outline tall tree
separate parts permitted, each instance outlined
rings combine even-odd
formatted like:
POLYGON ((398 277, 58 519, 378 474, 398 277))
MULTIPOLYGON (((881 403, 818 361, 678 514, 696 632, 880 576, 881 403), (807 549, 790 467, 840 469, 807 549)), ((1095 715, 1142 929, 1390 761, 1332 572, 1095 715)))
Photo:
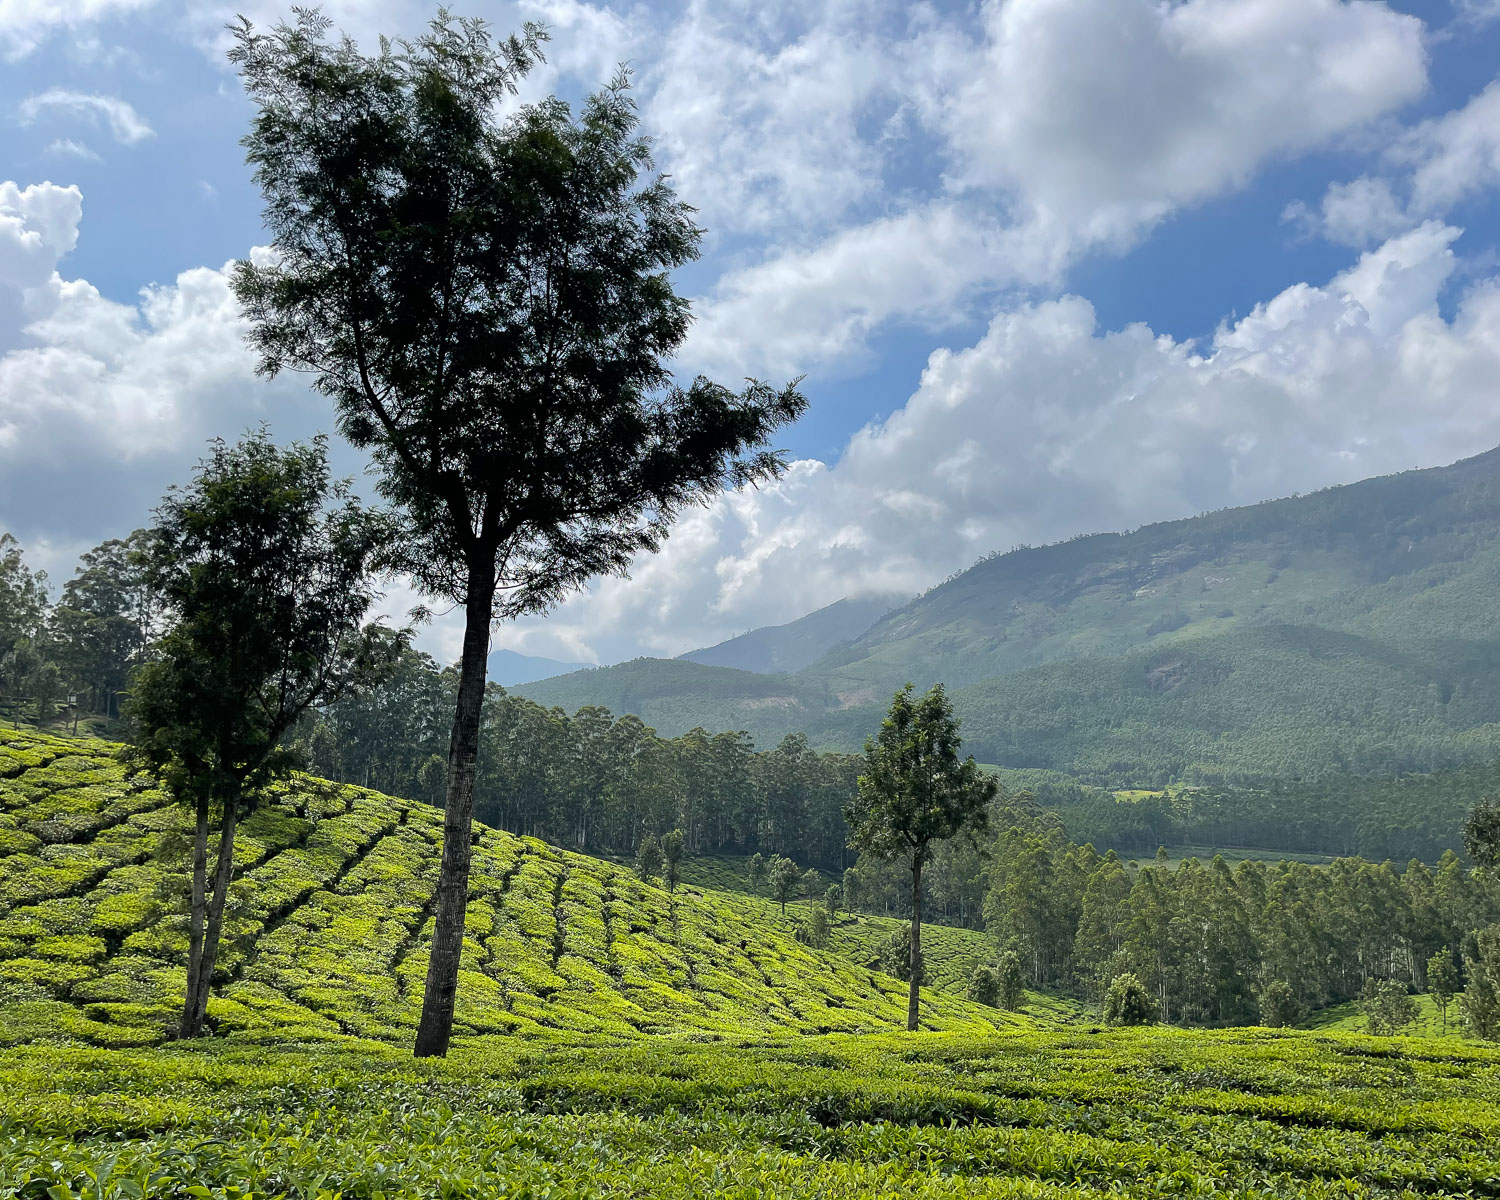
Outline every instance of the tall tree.
POLYGON ((575 113, 555 97, 502 116, 500 103, 541 57, 539 28, 496 42, 482 22, 439 15, 425 36, 363 56, 350 40, 330 41, 326 18, 306 12, 262 35, 242 20, 230 54, 258 111, 245 144, 263 194, 276 257, 238 264, 233 285, 251 320, 263 372, 303 369, 336 404, 342 434, 373 457, 383 495, 402 508, 409 537, 398 560, 425 592, 463 607, 465 630, 449 755, 442 861, 417 1055, 443 1055, 450 1039, 467 901, 475 766, 491 623, 545 608, 595 575, 623 573, 636 554, 655 551, 682 507, 781 473, 786 462, 763 443, 806 406, 798 390, 753 382, 740 394, 702 378, 678 387, 667 364, 689 328, 688 304, 674 292, 669 272, 696 257, 701 231, 653 164, 623 73, 575 113))
POLYGON ((135 678, 127 713, 133 728, 132 757, 158 772, 173 795, 195 813, 188 980, 179 1037, 197 1037, 205 1016, 233 863, 237 822, 261 786, 297 765, 284 737, 307 709, 336 700, 385 673, 394 641, 363 622, 375 597, 369 567, 388 533, 385 520, 358 507, 344 484, 330 483, 324 440, 279 450, 262 430, 233 446, 216 440, 190 486, 171 491, 158 509, 143 558, 145 578, 162 607, 166 631, 135 678), (212 898, 205 896, 210 816, 221 817, 212 898))
POLYGON ((857 793, 845 809, 852 845, 884 860, 900 860, 911 873, 911 913, 908 1030, 918 1029, 922 966, 920 940, 923 868, 930 859, 934 842, 986 827, 988 805, 998 790, 997 780, 981 773, 972 756, 960 761, 958 724, 941 683, 918 700, 913 700, 913 686, 908 684, 896 694, 878 735, 866 741, 864 773, 859 776, 857 793))
POLYGON ((19 652, 37 636, 47 609, 46 576, 44 572, 32 572, 25 565, 20 545, 10 532, 0 533, 0 695, 13 694, 20 690, 24 678, 35 665, 19 661, 25 656, 19 652))

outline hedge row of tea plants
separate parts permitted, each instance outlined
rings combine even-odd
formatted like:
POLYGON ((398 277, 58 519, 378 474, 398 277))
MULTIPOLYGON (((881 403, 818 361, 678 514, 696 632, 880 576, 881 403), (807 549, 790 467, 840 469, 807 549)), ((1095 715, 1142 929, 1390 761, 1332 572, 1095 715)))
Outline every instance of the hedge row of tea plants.
MULTIPOLYGON (((905 1014, 905 986, 849 954, 800 945, 793 921, 767 902, 688 886, 670 894, 620 866, 482 827, 478 828, 456 1029, 462 1038, 523 1034, 567 1042, 678 1032, 719 1038, 751 1034, 853 1032, 900 1028, 905 1014)), ((184 984, 188 819, 147 776, 130 772, 103 743, 0 730, 0 1044, 57 1038, 120 1047, 159 1043, 172 1025, 184 984)), ((242 827, 209 1021, 216 1033, 263 1044, 351 1037, 404 1045, 414 1032, 426 968, 441 832, 441 813, 425 805, 301 776, 273 790, 242 827)), ((924 1020, 931 1028, 985 1033, 1006 1019, 936 988, 925 996, 924 1020)))
POLYGON ((373 1043, 261 1049, 223 1040, 206 1047, 124 1051, 28 1046, 0 1052, 0 1198, 275 1197, 739 1197, 992 1197, 1165 1196, 1434 1197, 1500 1195, 1500 1052, 1451 1043, 1264 1031, 1014 1029, 1001 1034, 832 1035, 739 1044, 654 1040, 572 1049, 521 1038, 462 1048, 447 1061, 421 1063, 373 1043))

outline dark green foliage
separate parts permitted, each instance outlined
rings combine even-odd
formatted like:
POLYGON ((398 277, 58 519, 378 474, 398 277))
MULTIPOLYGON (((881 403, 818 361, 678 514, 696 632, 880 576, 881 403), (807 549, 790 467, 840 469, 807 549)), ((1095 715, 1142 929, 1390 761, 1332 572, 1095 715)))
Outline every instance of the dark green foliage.
MULTIPOLYGON (((910 923, 906 922, 894 930, 878 944, 876 962, 880 969, 893 977, 909 984, 913 978, 912 965, 912 937, 910 923)), ((919 983, 927 983, 929 975, 928 965, 922 961, 919 983)))
POLYGON ((47 600, 45 572, 33 572, 26 567, 20 545, 10 533, 0 533, 0 699, 13 704, 30 691, 31 678, 43 664, 33 645, 41 635, 47 600))
POLYGON ((1102 1008, 1102 1019, 1110 1026, 1131 1026, 1148 1024, 1156 1019, 1156 1007, 1140 980, 1132 973, 1127 972, 1114 977, 1106 991, 1102 1008))
POLYGON ((661 845, 655 836, 648 834, 641 841, 636 858, 636 874, 643 882, 662 877, 664 857, 661 845))
POLYGON ((967 996, 977 1003, 991 1007, 1000 1007, 1000 982, 998 972, 993 966, 982 964, 975 968, 970 980, 967 996))
POLYGON ((767 874, 772 898, 779 903, 784 915, 787 902, 794 898, 802 882, 802 872, 792 860, 777 854, 771 860, 767 869, 767 874))
POLYGON ((768 865, 762 853, 758 851, 751 856, 748 865, 748 877, 752 891, 757 891, 768 882, 768 865))
POLYGON ((1262 990, 1259 998, 1260 1024, 1272 1028, 1284 1028, 1298 1025, 1305 1015, 1290 984, 1283 980, 1272 980, 1262 990))
POLYGON ((1013 951, 1004 951, 999 955, 994 969, 997 982, 997 1001, 999 1007, 1012 1011, 1020 1009, 1023 997, 1023 974, 1019 956, 1013 951))
POLYGON ((1465 820, 1463 830, 1463 837, 1466 850, 1475 861, 1487 866, 1500 866, 1500 802, 1487 798, 1473 808, 1465 820))
POLYGON ((998 791, 995 779, 980 772, 972 756, 960 762, 958 724, 941 684, 914 703, 910 683, 896 693, 878 734, 866 740, 864 773, 859 776, 856 794, 845 807, 850 844, 880 860, 901 862, 911 873, 911 974, 908 1029, 918 1028, 921 967, 920 933, 923 870, 933 853, 933 843, 985 829, 988 805, 998 791))
POLYGON ((334 401, 342 434, 374 458, 383 495, 403 511, 403 541, 393 558, 426 593, 464 607, 465 627, 448 764, 444 865, 418 1053, 442 1056, 449 1043, 461 956, 476 768, 491 622, 544 609, 598 574, 622 574, 637 554, 657 551, 677 512, 722 490, 776 477, 786 463, 763 443, 806 407, 794 384, 779 391, 754 380, 739 394, 702 378, 679 387, 667 365, 689 327, 688 303, 673 291, 671 272, 696 257, 701 232, 652 161, 623 73, 575 112, 555 97, 501 116, 500 104, 540 57, 541 29, 496 43, 484 23, 439 13, 426 35, 362 55, 351 40, 328 41, 329 20, 300 9, 295 22, 260 35, 242 18, 231 54, 257 111, 246 144, 277 255, 237 265, 233 281, 265 373, 302 369, 334 401))
POLYGON ((1475 940, 1475 953, 1466 966, 1466 988, 1459 1002, 1464 1029, 1470 1036, 1484 1040, 1500 1041, 1500 924, 1492 924, 1479 932, 1475 940))
POLYGON ((665 877, 669 890, 674 892, 681 876, 681 863, 685 841, 684 835, 681 829, 674 829, 665 835, 661 840, 660 848, 665 867, 665 877))
POLYGON ((825 949, 829 942, 832 923, 826 908, 815 905, 810 911, 807 928, 807 944, 818 949, 825 949))
POLYGON ((824 896, 824 905, 830 918, 836 918, 843 904, 843 895, 842 888, 837 883, 828 886, 824 896))
POLYGON ((1443 1032, 1447 1031, 1448 1010, 1461 985, 1458 969, 1450 949, 1446 945, 1429 958, 1426 968, 1428 989, 1434 1001, 1440 1007, 1443 1032))
POLYGON ((1398 1033, 1412 1024, 1417 1018, 1416 1004, 1404 985, 1393 979, 1376 980, 1371 978, 1366 983, 1360 1002, 1370 1034, 1389 1036, 1398 1033))
POLYGON ((310 707, 329 703, 379 679, 400 639, 362 623, 375 596, 369 570, 387 537, 386 521, 359 508, 344 485, 330 482, 324 441, 280 449, 261 431, 232 446, 216 440, 189 487, 168 493, 141 556, 145 585, 161 606, 166 631, 135 678, 128 713, 135 736, 131 757, 159 774, 178 802, 196 813, 188 993, 180 1035, 197 1037, 202 1025, 234 859, 236 824, 269 781, 286 775, 297 760, 282 739, 310 707), (205 899, 209 815, 218 814, 220 832, 212 900, 205 899))

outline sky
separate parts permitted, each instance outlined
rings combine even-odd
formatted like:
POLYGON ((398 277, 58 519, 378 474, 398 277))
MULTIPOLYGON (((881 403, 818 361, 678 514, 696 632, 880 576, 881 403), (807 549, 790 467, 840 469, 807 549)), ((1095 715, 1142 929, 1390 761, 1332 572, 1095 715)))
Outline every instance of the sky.
MULTIPOLYGON (((518 104, 555 92, 576 101, 626 62, 658 163, 707 230, 701 258, 678 274, 695 321, 673 369, 726 381, 803 379, 810 411, 776 441, 793 462, 783 480, 682 514, 663 550, 541 615, 496 629, 493 645, 578 662, 676 654, 864 592, 917 593, 996 551, 1249 503, 1468 456, 1500 445, 1500 0, 1013 0, 912 4, 872 0, 622 3, 470 0, 450 6, 506 32, 534 20, 549 27, 548 64, 526 80, 518 104)), ((329 406, 298 378, 258 379, 225 270, 269 241, 240 143, 252 113, 226 57, 225 23, 239 12, 261 27, 290 14, 273 0, 0 0, 0 522, 60 587, 83 549, 142 525, 169 484, 186 478, 208 439, 266 422, 280 440, 332 430, 329 406)), ((420 32, 435 6, 415 0, 328 0, 322 10, 359 43, 420 32)), ((457 655, 460 622, 440 609, 420 642, 442 659, 457 655)), ((393 614, 415 601, 398 582, 386 600, 393 614)), ((338 469, 359 473, 362 460, 336 447, 338 469)))

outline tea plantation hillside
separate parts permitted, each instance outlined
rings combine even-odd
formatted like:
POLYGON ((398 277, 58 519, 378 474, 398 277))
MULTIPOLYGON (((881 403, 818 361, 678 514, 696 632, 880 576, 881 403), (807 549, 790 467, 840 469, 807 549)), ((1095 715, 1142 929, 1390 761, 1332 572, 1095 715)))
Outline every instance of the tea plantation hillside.
MULTIPOLYGON (((612 864, 479 827, 457 1025, 461 1038, 515 1033, 576 1042, 663 1033, 734 1036, 896 1029, 904 1022, 906 986, 847 957, 805 948, 770 905, 688 886, 671 895, 612 864)), ((110 1046, 156 1044, 172 1023, 183 990, 186 937, 181 859, 188 823, 148 776, 129 774, 108 744, 0 731, 0 1043, 64 1037, 110 1046)), ((264 1042, 356 1037, 406 1045, 418 1017, 438 860, 441 814, 427 806, 303 777, 283 789, 243 824, 210 1022, 218 1034, 264 1042)), ((990 1031, 1008 1018, 934 989, 927 994, 923 1020, 936 1029, 990 1031)))

